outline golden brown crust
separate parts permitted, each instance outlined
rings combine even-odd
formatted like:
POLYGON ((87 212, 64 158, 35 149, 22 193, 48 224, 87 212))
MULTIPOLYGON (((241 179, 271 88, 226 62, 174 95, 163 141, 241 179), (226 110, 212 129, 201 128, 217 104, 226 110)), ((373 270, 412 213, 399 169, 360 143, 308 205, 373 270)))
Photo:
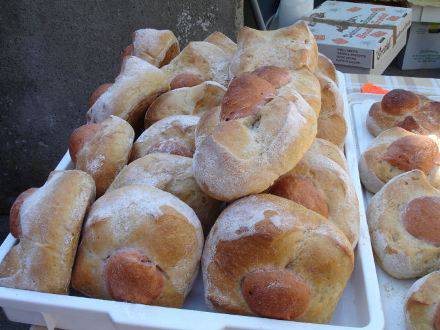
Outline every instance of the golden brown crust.
MULTIPOLYGON (((258 310, 252 309, 243 295, 242 287, 242 279, 252 273, 258 271, 266 271, 281 274, 288 272, 293 274, 295 281, 290 276, 282 280, 290 286, 300 280, 310 289, 310 298, 306 298, 302 285, 293 290, 285 290, 285 297, 282 292, 275 292, 280 302, 293 301, 292 297, 300 298, 302 303, 297 306, 289 306, 290 315, 298 321, 323 323, 330 320, 331 316, 353 268, 353 252, 350 244, 344 235, 332 224, 318 214, 286 199, 266 194, 245 197, 228 206, 222 213, 214 225, 206 241, 202 261, 202 268, 206 301, 219 311, 255 316, 256 312, 271 317, 286 316, 285 304, 266 306, 258 310), (306 310, 301 313, 304 306, 306 310)), ((271 297, 270 290, 261 293, 262 302, 271 297)))
POLYGON ((402 215, 403 223, 406 229, 410 234, 419 239, 434 245, 440 246, 440 197, 433 197, 425 196, 423 197, 416 198, 408 202, 405 210, 402 215))
POLYGON ((401 89, 395 89, 386 94, 385 94, 381 102, 381 106, 383 111, 389 114, 394 115, 401 115, 408 112, 412 112, 420 106, 420 101, 418 96, 414 93, 401 89))
POLYGON ((439 162, 439 156, 440 152, 437 143, 432 139, 424 136, 416 135, 409 135, 400 138, 391 143, 387 148, 385 153, 380 158, 384 160, 396 167, 404 171, 409 171, 414 169, 418 169, 428 174, 439 162))
POLYGON ((294 174, 282 177, 269 189, 269 193, 286 198, 304 206, 305 207, 320 214, 326 218, 328 218, 328 214, 329 212, 328 207, 321 193, 316 188, 311 180, 306 177, 299 175, 294 174))
POLYGON ((46 183, 25 198, 20 208, 18 221, 20 229, 18 237, 19 241, 8 253, 0 265, 0 286, 60 294, 67 294, 70 280, 72 267, 83 220, 86 211, 94 199, 95 189, 92 178, 84 172, 75 170, 55 171, 50 174, 46 183))
POLYGON ((154 300, 158 298, 162 291, 164 286, 164 276, 157 266, 153 263, 145 256, 138 251, 134 250, 124 250, 116 252, 109 257, 106 262, 104 271, 109 293, 112 299, 143 304, 151 304, 154 300))
POLYGON ((257 270, 245 275, 242 282, 242 289, 244 298, 252 311, 256 314, 261 316, 278 319, 291 320, 295 319, 303 314, 306 310, 310 302, 310 289, 307 283, 301 279, 292 272, 287 270, 257 270))
POLYGON ((320 53, 318 55, 318 64, 316 72, 322 74, 330 79, 334 82, 337 83, 337 78, 336 69, 332 61, 324 55, 320 53))
POLYGON ((128 161, 134 138, 134 132, 132 127, 125 121, 112 115, 111 117, 98 124, 88 124, 81 127, 72 134, 70 141, 70 147, 72 159, 75 165, 75 168, 86 172, 92 176, 95 181, 97 196, 101 196, 109 186, 121 169, 128 161))
MULTIPOLYGON (((84 227, 82 239, 78 252, 72 279, 72 287, 86 295, 98 298, 111 299, 105 275, 107 258, 118 251, 135 250, 141 255, 143 260, 148 259, 163 275, 163 285, 159 295, 153 301, 151 291, 136 290, 137 284, 132 276, 116 276, 120 288, 126 288, 127 292, 123 293, 123 299, 136 298, 144 302, 148 299, 154 305, 180 307, 189 291, 196 274, 203 244, 203 235, 199 220, 190 207, 172 195, 153 187, 144 185, 129 185, 108 192, 94 203, 89 213, 84 227)), ((144 265, 138 264, 135 269, 126 265, 132 271, 141 268, 142 278, 151 277, 160 281, 154 269, 143 269, 144 265)), ((155 284, 153 288, 158 289, 159 285, 155 284)))
POLYGON ((177 75, 171 80, 170 85, 170 89, 173 90, 185 87, 192 87, 198 85, 203 82, 202 78, 198 75, 189 73, 182 73, 177 75))
POLYGON ((213 44, 219 47, 220 48, 231 57, 233 56, 237 49, 237 45, 232 40, 222 33, 217 31, 209 35, 205 40, 205 41, 213 44))
POLYGON ((90 95, 90 96, 88 100, 88 106, 89 108, 93 106, 93 105, 99 97, 109 89, 113 84, 114 83, 105 83, 101 85, 90 95))
POLYGON ((9 225, 10 231, 12 235, 16 238, 19 238, 21 235, 20 212, 21 207, 25 200, 35 192, 38 188, 29 188, 18 196, 14 202, 10 210, 9 225))

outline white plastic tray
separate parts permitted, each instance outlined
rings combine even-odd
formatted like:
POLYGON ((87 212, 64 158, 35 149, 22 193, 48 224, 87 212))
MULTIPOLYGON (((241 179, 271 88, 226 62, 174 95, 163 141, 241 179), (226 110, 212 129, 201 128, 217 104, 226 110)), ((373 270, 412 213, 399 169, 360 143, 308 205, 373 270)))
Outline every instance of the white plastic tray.
MULTIPOLYGON (((330 325, 321 325, 217 313, 208 309, 203 300, 203 284, 199 275, 183 309, 149 306, 72 296, 66 296, 6 288, 0 288, 0 303, 9 319, 13 321, 48 326, 48 328, 87 329, 236 329, 244 330, 251 329, 290 329, 325 329, 329 330, 342 329, 365 329, 378 330, 383 329, 384 321, 370 240, 365 217, 364 201, 359 197, 361 218, 359 243, 356 250, 355 269, 340 301, 330 325)), ((349 128, 346 144, 346 152, 350 173, 358 194, 362 196, 357 164, 357 150, 350 112, 345 111, 349 128)), ((0 247, 0 262, 15 243, 15 239, 10 234, 0 247)), ((72 167, 69 155, 66 153, 56 169, 67 169, 72 167)), ((343 75, 339 74, 339 78, 341 91, 345 91, 345 81, 343 75)), ((344 98, 348 110, 346 94, 344 98)))
MULTIPOLYGON (((381 298, 385 316, 385 328, 388 330, 400 330, 405 329, 405 320, 403 310, 404 300, 408 290, 416 280, 399 280, 392 277, 387 274, 377 265, 376 270, 379 282, 381 298)), ((357 161, 362 153, 370 145, 374 138, 368 131, 366 127, 366 118, 369 110, 372 104, 382 99, 382 95, 354 93, 348 96, 349 107, 353 120, 356 141, 357 143, 356 147, 357 161)), ((373 195, 365 190, 362 195, 364 199, 365 207, 373 195)), ((431 99, 440 101, 440 97, 434 97, 430 96, 431 99)))

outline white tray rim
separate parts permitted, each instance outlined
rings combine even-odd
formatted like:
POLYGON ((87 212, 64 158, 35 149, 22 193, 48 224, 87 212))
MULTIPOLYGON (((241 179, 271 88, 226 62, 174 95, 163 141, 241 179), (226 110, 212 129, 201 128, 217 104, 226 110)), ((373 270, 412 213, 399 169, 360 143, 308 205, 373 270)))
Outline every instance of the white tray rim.
MULTIPOLYGON (((384 328, 384 317, 381 302, 378 282, 366 219, 364 202, 357 164, 356 143, 353 127, 353 122, 346 92, 344 75, 338 71, 338 83, 344 98, 345 112, 348 130, 345 147, 350 176, 353 180, 359 201, 359 208, 361 217, 359 242, 357 248, 357 257, 360 261, 367 300, 369 322, 363 327, 351 327, 275 320, 257 317, 225 314, 201 311, 134 304, 90 298, 52 294, 9 288, 0 287, 0 307, 42 313, 47 327, 51 329, 57 325, 57 313, 96 314, 104 314, 109 317, 115 328, 122 326, 150 329, 276 329, 284 330, 301 329, 333 330, 338 329, 358 329, 375 330, 384 328)), ((10 233, 0 247, 0 262, 17 241, 10 233)), ((72 163, 68 151, 61 160, 55 170, 64 170, 72 163)), ((103 327, 98 323, 89 328, 98 329, 103 327)))

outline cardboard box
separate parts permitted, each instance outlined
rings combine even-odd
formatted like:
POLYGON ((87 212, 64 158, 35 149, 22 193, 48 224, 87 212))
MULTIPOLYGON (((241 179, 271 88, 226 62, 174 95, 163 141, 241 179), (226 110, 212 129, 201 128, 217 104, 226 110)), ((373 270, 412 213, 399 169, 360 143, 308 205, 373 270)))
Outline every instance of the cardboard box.
POLYGON ((417 22, 440 23, 440 0, 408 0, 413 12, 412 17, 412 22, 417 22))
POLYGON ((402 63, 402 70, 425 69, 433 69, 440 68, 440 24, 434 23, 413 23, 412 27, 411 27, 407 44, 404 53, 402 63))
POLYGON ((406 8, 337 1, 327 1, 315 9, 309 17, 305 18, 309 23, 310 28, 318 43, 319 51, 329 57, 336 65, 360 68, 366 71, 374 71, 378 74, 382 73, 388 65, 401 49, 405 43, 407 30, 411 24, 411 9, 406 8))

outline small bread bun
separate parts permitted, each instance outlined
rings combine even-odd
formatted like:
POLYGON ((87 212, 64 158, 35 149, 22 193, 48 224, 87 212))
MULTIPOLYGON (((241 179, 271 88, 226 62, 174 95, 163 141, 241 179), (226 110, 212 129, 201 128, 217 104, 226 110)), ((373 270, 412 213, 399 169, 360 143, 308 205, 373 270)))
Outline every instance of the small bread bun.
POLYGON ((11 208, 10 221, 11 232, 18 241, 6 255, 0 266, 0 286, 28 290, 61 294, 68 294, 72 268, 83 221, 86 212, 95 197, 95 188, 93 180, 88 174, 77 170, 69 170, 67 171, 53 171, 44 185, 39 188, 32 188, 20 194, 11 208))
POLYGON ((379 135, 384 130, 394 127, 400 127, 406 130, 416 133, 426 135, 434 134, 440 137, 440 102, 431 101, 425 96, 401 89, 395 89, 383 96, 382 102, 377 102, 372 105, 367 118, 367 127, 370 133, 375 136, 379 135))
POLYGON ((69 142, 69 152, 76 169, 84 171, 91 175, 95 181, 97 197, 102 195, 106 190, 122 168, 128 161, 134 138, 134 130, 127 122, 115 116, 111 117, 98 124, 86 124, 76 129, 71 135, 69 142))
POLYGON ((216 32, 211 33, 204 41, 211 43, 217 46, 223 50, 228 56, 232 57, 235 53, 237 50, 237 46, 235 42, 234 42, 224 34, 220 32, 216 31, 216 32))
POLYGON ((133 36, 133 42, 131 55, 138 57, 157 67, 161 67, 167 64, 175 57, 179 54, 180 50, 178 40, 172 31, 168 30, 144 29, 134 31, 133 36))
POLYGON ((361 156, 359 163, 360 177, 365 188, 371 192, 375 193, 382 188, 384 184, 399 174, 416 169, 423 171, 431 183, 435 187, 440 187, 440 151, 438 141, 435 137, 431 137, 415 134, 398 127, 394 127, 383 132, 375 138, 371 145, 361 156))
POLYGON ((202 259, 202 271, 204 283, 206 304, 221 312, 318 323, 328 323, 354 267, 353 251, 350 244, 343 233, 334 225, 318 214, 290 200, 267 194, 249 196, 234 202, 223 211, 214 225, 206 241, 202 259))
POLYGON ((417 330, 421 329, 432 330, 440 330, 440 271, 435 271, 423 277, 415 282, 409 289, 405 304, 405 310, 404 310, 406 318, 407 326, 409 330, 417 330))
POLYGON ((346 236, 354 249, 357 243, 359 232, 360 215, 358 205, 358 200, 355 189, 346 170, 326 155, 323 151, 323 143, 317 139, 309 150, 305 154, 301 161, 290 171, 279 178, 269 190, 270 193, 289 199, 307 208, 320 214, 335 224, 346 236))
POLYGON ((438 257, 440 253, 440 191, 431 185, 423 172, 419 170, 412 171, 401 174, 388 181, 383 187, 371 200, 367 213, 367 218, 372 241, 372 245, 381 267, 392 276, 400 279, 413 278, 425 275, 432 271, 440 268, 440 261, 438 257))
POLYGON ((197 128, 197 147, 194 156, 193 168, 195 177, 202 190, 216 200, 231 201, 246 195, 262 192, 272 185, 275 180, 295 166, 312 143, 316 133, 316 113, 292 87, 292 74, 288 69, 275 67, 265 67, 243 75, 232 80, 222 102, 221 107, 215 108, 203 116, 197 128))
POLYGON ((205 234, 206 236, 218 216, 221 206, 221 202, 212 199, 201 191, 194 178, 192 172, 192 159, 187 157, 163 153, 152 153, 136 160, 124 167, 113 182, 108 191, 132 184, 146 184, 170 193, 177 197, 193 209, 197 215, 202 225, 205 234))
POLYGON ((127 121, 135 128, 142 127, 146 110, 155 99, 161 94, 169 90, 169 82, 163 72, 159 69, 145 61, 135 56, 130 56, 125 61, 121 72, 116 79, 114 84, 105 91, 94 103, 87 113, 87 123, 99 123, 113 115, 117 116, 127 121))
POLYGON ((175 89, 163 94, 154 101, 148 109, 145 116, 145 128, 160 120, 167 117, 177 115, 184 115, 201 116, 207 111, 220 105, 226 90, 223 86, 215 82, 207 81, 193 87, 187 87, 175 89))
POLYGON ((176 197, 168 193, 147 185, 129 185, 108 192, 96 201, 91 208, 84 226, 82 240, 79 248, 72 279, 72 287, 88 296, 104 299, 109 299, 146 304, 175 307, 181 306, 192 285, 197 272, 203 245, 203 235, 199 220, 192 209, 176 197))
POLYGON ((237 41, 237 50, 231 62, 230 71, 232 77, 238 76, 246 72, 252 71, 262 66, 274 66, 285 67, 292 70, 307 68, 310 72, 314 72, 318 64, 318 48, 314 37, 307 25, 303 20, 290 26, 276 30, 268 31, 261 31, 246 27, 241 28, 238 34, 237 41))
POLYGON ((162 67, 162 71, 164 72, 172 86, 172 88, 191 87, 203 81, 214 81, 224 86, 227 86, 229 79, 228 71, 230 59, 230 55, 221 48, 212 43, 204 41, 193 41, 188 44, 169 64, 162 67), (184 77, 179 75, 185 74, 184 77))
POLYGON ((157 152, 166 153, 188 157, 192 157, 195 149, 195 130, 200 117, 195 116, 179 115, 177 116, 170 116, 156 122, 144 131, 135 142, 132 149, 131 156, 132 161, 148 154, 157 152))

